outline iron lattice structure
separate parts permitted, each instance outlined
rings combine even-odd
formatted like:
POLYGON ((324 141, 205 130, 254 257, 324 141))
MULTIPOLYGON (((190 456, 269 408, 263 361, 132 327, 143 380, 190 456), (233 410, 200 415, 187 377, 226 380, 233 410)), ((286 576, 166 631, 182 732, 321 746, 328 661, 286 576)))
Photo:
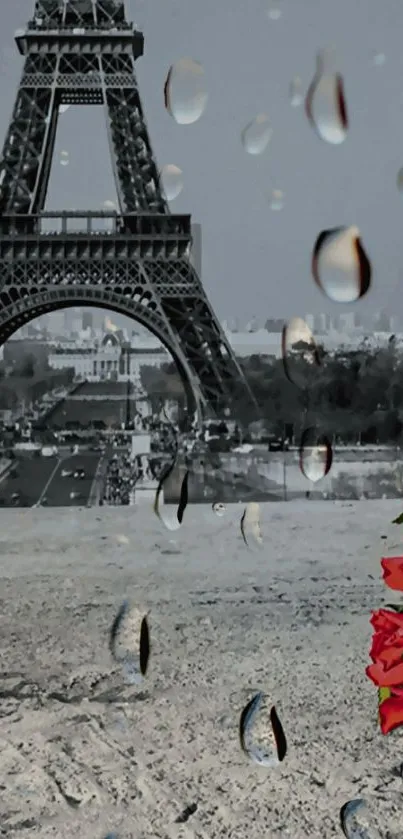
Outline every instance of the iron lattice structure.
POLYGON ((137 320, 152 331, 173 355, 190 400, 200 415, 210 410, 217 414, 229 408, 233 414, 240 402, 256 403, 189 258, 191 245, 191 217, 171 214, 161 187, 143 113, 135 72, 135 60, 143 54, 144 37, 125 17, 124 0, 36 0, 33 19, 15 36, 17 47, 25 62, 0 163, 0 345, 19 328, 36 317, 61 307, 90 305, 111 309, 137 320), (54 148, 60 105, 104 105, 113 167, 119 203, 119 212, 45 213, 44 208, 54 148), (99 228, 108 216, 110 229, 101 233, 99 228))

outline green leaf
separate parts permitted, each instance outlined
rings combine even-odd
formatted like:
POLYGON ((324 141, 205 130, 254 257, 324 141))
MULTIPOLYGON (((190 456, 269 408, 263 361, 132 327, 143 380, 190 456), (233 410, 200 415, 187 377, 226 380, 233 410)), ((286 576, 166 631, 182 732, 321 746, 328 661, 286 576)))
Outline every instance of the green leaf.
POLYGON ((400 614, 403 614, 403 605, 391 604, 387 604, 381 608, 393 610, 396 612, 400 614))
POLYGON ((392 523, 395 524, 403 524, 403 511, 396 519, 392 520, 392 523))
POLYGON ((379 687, 378 690, 378 702, 380 706, 384 700, 390 698, 391 694, 391 689, 388 687, 379 687))

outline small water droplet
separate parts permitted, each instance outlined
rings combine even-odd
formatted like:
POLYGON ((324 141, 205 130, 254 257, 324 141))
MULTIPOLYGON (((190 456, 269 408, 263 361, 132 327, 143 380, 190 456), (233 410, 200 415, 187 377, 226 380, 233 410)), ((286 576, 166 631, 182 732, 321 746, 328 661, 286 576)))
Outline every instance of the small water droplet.
POLYGON ((126 600, 120 608, 115 618, 110 631, 109 647, 114 660, 121 666, 127 681, 131 684, 140 684, 147 671, 150 654, 150 638, 148 618, 145 613, 126 600))
POLYGON ((302 388, 306 388, 312 377, 316 372, 320 362, 317 347, 312 333, 304 320, 299 317, 294 317, 283 327, 282 336, 282 355, 285 373, 289 381, 302 388))
POLYGON ((305 102, 307 116, 319 137, 326 142, 334 145, 341 144, 346 138, 348 130, 348 118, 343 79, 339 72, 335 71, 333 64, 333 52, 324 50, 318 54, 316 73, 307 93, 305 102))
POLYGON ((167 164, 162 167, 160 175, 160 179, 162 187, 168 201, 173 201, 181 194, 183 187, 183 173, 180 168, 173 164, 167 164))
POLYGON ((348 801, 340 809, 340 824, 346 839, 384 839, 397 839, 401 838, 402 812, 402 803, 401 794, 396 792, 389 792, 385 790, 379 795, 368 795, 365 799, 359 798, 348 801))
POLYGON ((368 292, 371 282, 371 265, 361 242, 359 229, 355 226, 351 226, 322 231, 318 237, 315 244, 312 257, 312 272, 315 282, 328 298, 336 302, 345 303, 351 303, 361 298, 368 292))
POLYGON ((273 8, 268 9, 267 14, 270 20, 276 21, 280 19, 282 12, 280 8, 276 7, 271 7, 273 8))
POLYGON ((129 540, 128 537, 123 534, 117 534, 116 539, 117 543, 121 545, 127 545, 129 544, 129 540))
POLYGON ((213 512, 218 516, 221 517, 225 514, 226 510, 226 508, 224 504, 220 502, 217 502, 212 505, 213 512))
POLYGON ((263 545, 263 541, 260 524, 260 505, 255 502, 249 502, 246 506, 240 522, 241 534, 246 545, 251 548, 256 547, 260 547, 263 545))
POLYGON ((244 150, 249 154, 254 155, 259 155, 263 153, 267 147, 271 139, 273 132, 267 115, 263 114, 258 114, 255 119, 249 122, 242 132, 241 139, 244 150))
POLYGON ((69 163, 69 152, 65 150, 62 150, 60 153, 60 164, 64 166, 67 166, 69 163))
POLYGON ((331 468, 333 457, 331 444, 325 435, 319 433, 315 428, 312 427, 305 430, 302 434, 299 451, 299 461, 301 471, 306 478, 313 483, 318 482, 328 474, 331 468))
POLYGON ((183 518, 188 502, 188 485, 189 473, 187 470, 184 475, 179 463, 175 457, 172 463, 166 466, 160 479, 154 502, 154 511, 160 520, 168 530, 173 531, 177 530, 182 526, 183 518), (180 486, 180 496, 178 505, 168 505, 172 509, 168 509, 164 502, 164 493, 167 480, 180 486))
POLYGON ((284 206, 284 194, 281 190, 275 189, 271 192, 270 207, 272 211, 281 211, 284 206))
POLYGON ((203 66, 199 63, 190 58, 182 58, 170 67, 165 83, 164 90, 165 107, 169 113, 178 124, 191 124, 197 121, 202 115, 206 107, 208 96, 205 85, 205 75, 203 66))
POLYGON ((255 764, 271 768, 278 766, 285 758, 287 750, 286 738, 275 708, 264 693, 260 692, 254 695, 242 712, 240 719, 239 732, 241 748, 255 764))
POLYGON ((290 88, 289 93, 290 103, 292 107, 298 107, 302 105, 304 100, 304 96, 302 87, 302 83, 301 78, 297 76, 290 82, 290 88))
POLYGON ((383 66, 386 62, 386 56, 383 52, 378 52, 374 54, 373 61, 376 67, 377 66, 383 66))

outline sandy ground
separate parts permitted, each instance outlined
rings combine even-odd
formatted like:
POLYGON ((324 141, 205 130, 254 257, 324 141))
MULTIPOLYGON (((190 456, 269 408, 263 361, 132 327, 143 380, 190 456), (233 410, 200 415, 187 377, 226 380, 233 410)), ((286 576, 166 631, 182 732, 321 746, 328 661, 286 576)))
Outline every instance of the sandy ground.
POLYGON ((216 839, 264 839, 341 836, 338 810, 346 800, 381 790, 402 791, 403 781, 395 774, 403 759, 403 733, 382 737, 377 728, 377 691, 365 677, 371 629, 368 621, 371 609, 398 598, 381 582, 379 559, 403 541, 403 531, 389 522, 402 510, 403 502, 301 502, 262 506, 263 550, 247 550, 237 526, 244 507, 228 507, 225 518, 217 518, 208 507, 188 507, 181 531, 168 533, 148 508, 1 511, 0 589, 0 638, 0 835, 19 839, 42 837, 101 839, 114 830, 120 839, 216 839), (148 611, 153 645, 149 674, 143 687, 127 687, 108 650, 108 630, 123 599, 129 595, 148 611), (256 767, 239 749, 238 720, 243 706, 259 688, 272 696, 288 740, 288 754, 279 768, 256 767), (190 805, 198 806, 185 822, 176 821, 190 805))

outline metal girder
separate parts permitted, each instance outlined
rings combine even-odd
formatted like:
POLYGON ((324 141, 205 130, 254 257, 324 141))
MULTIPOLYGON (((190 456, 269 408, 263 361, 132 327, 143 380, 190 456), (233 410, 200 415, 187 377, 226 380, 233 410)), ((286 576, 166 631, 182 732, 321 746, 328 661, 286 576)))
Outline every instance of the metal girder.
POLYGON ((218 413, 246 402, 257 407, 233 352, 207 298, 199 277, 190 263, 190 216, 172 216, 163 194, 143 112, 133 65, 143 36, 126 22, 123 0, 36 0, 34 18, 21 38, 25 65, 0 163, 0 344, 31 319, 58 308, 72 306, 101 306, 124 314, 146 325, 170 351, 200 414, 206 407, 218 413), (55 139, 59 108, 63 102, 104 103, 120 211, 111 217, 113 229, 105 234, 95 230, 97 214, 60 214, 59 226, 45 231, 43 225, 56 215, 43 213, 55 139), (82 232, 70 231, 71 215, 85 223, 82 232))

